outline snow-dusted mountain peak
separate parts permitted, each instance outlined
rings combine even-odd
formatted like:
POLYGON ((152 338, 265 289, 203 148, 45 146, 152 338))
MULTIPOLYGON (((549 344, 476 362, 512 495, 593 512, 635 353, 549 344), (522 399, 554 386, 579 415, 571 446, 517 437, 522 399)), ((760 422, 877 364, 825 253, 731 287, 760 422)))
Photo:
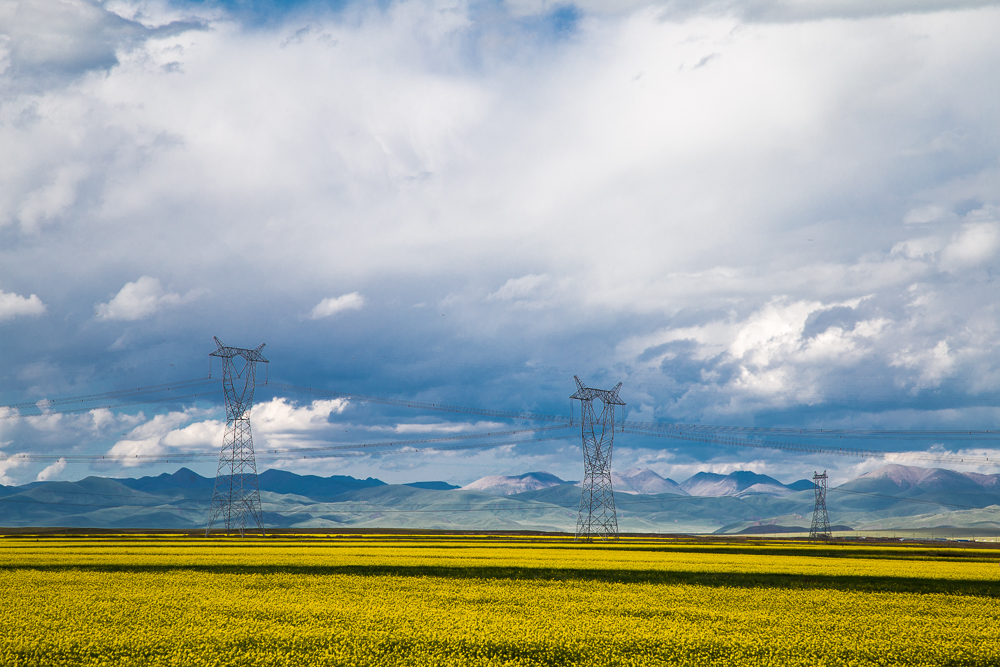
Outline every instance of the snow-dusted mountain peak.
POLYGON ((615 491, 632 494, 651 494, 670 493, 682 495, 689 495, 677 483, 670 479, 664 478, 651 469, 641 469, 636 466, 621 473, 612 471, 612 484, 615 491))
POLYGON ((546 488, 567 483, 558 477, 547 472, 531 472, 515 476, 496 475, 484 477, 462 487, 462 490, 477 491, 498 495, 509 495, 546 488))

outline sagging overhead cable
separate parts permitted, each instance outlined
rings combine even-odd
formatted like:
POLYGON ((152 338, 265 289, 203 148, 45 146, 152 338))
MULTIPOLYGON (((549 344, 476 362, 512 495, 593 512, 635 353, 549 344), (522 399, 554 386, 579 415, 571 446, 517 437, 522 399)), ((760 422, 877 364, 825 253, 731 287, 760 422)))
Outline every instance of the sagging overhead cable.
MULTIPOLYGON (((411 447, 418 445, 456 441, 504 437, 524 433, 566 429, 569 426, 549 426, 473 433, 430 438, 350 444, 330 445, 296 448, 275 448, 261 450, 257 458, 277 459, 286 458, 294 458, 302 454, 313 454, 325 452, 368 452, 372 450, 411 447)), ((20 461, 49 461, 63 459, 70 463, 80 461, 140 461, 145 462, 180 461, 217 457, 218 451, 198 451, 178 452, 171 454, 87 455, 79 454, 18 454, 8 458, 20 461)), ((512 445, 574 438, 573 434, 542 437, 535 439, 511 442, 497 442, 493 441, 456 447, 448 449, 474 448, 491 448, 512 445)), ((429 451, 439 450, 444 448, 425 448, 429 451)), ((424 449, 413 449, 409 451, 424 451, 424 449)), ((311 458, 325 458, 319 455, 311 458)))
POLYGON ((97 393, 51 399, 45 398, 34 401, 0 405, 0 409, 6 408, 16 410, 34 409, 43 410, 47 407, 67 404, 97 402, 112 399, 129 397, 182 389, 188 389, 198 386, 203 386, 214 383, 212 379, 208 376, 197 378, 141 387, 123 389, 97 393))
POLYGON ((675 439, 701 443, 798 452, 864 458, 881 458, 898 457, 908 460, 916 460, 928 462, 992 466, 1000 466, 1000 461, 983 456, 937 454, 930 453, 926 454, 880 450, 829 446, 779 441, 761 438, 747 439, 708 433, 690 433, 670 430, 665 431, 630 429, 626 428, 621 432, 635 435, 675 439))
POLYGON ((356 393, 322 389, 277 383, 271 383, 271 386, 285 390, 299 393, 316 395, 332 398, 340 398, 362 402, 435 411, 440 411, 498 418, 516 419, 532 421, 543 421, 560 422, 571 426, 572 420, 564 416, 549 415, 525 412, 506 411, 467 407, 418 401, 380 397, 356 393))

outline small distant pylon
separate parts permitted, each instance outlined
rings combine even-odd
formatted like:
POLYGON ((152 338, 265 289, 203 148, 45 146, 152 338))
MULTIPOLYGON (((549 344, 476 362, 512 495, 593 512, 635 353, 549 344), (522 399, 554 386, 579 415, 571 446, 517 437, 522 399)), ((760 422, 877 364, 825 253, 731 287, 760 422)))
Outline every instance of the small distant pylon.
POLYGON ((604 539, 617 538, 619 533, 611 477, 615 406, 626 404, 618 397, 621 382, 609 391, 586 387, 578 376, 574 376, 578 389, 570 398, 581 400, 581 418, 584 464, 584 473, 576 534, 576 539, 589 539, 594 535, 604 539), (596 416, 592 402, 596 398, 602 401, 603 407, 600 417, 596 416), (600 424, 600 436, 595 431, 596 424, 600 424))
POLYGON ((814 471, 813 479, 815 487, 815 502, 810 533, 810 538, 829 538, 832 536, 826 504, 827 483, 828 477, 825 470, 821 475, 814 471))
POLYGON ((255 374, 257 363, 269 363, 261 354, 264 343, 254 349, 227 347, 215 336, 218 349, 209 356, 221 357, 223 365, 223 385, 225 397, 227 421, 212 498, 206 537, 219 517, 224 519, 226 533, 236 530, 243 536, 250 518, 264 535, 263 519, 250 422, 250 416, 256 384, 255 374), (242 361, 234 362, 238 356, 242 361))

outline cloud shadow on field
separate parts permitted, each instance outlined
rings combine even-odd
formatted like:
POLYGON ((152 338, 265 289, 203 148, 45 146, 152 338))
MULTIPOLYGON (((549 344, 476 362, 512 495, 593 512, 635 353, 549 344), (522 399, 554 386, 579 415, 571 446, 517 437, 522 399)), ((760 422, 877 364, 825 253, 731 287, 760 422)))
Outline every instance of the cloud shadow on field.
POLYGON ((496 566, 457 567, 439 566, 343 565, 337 566, 253 566, 101 565, 77 563, 72 565, 48 566, 31 565, 5 566, 5 569, 36 570, 56 572, 66 570, 130 573, 158 573, 181 570, 224 575, 252 575, 285 574, 320 576, 344 575, 414 577, 435 577, 457 579, 499 579, 557 581, 591 581, 622 584, 637 583, 742 588, 775 588, 789 590, 827 590, 886 593, 944 594, 1000 598, 1000 582, 969 579, 926 579, 922 578, 856 575, 835 575, 673 571, 667 570, 622 570, 496 566))
MULTIPOLYGON (((179 570, 236 576, 278 574, 321 576, 345 575, 468 579, 560 581, 584 581, 627 584, 643 583, 648 584, 744 588, 774 588, 788 590, 827 590, 884 593, 940 594, 1000 598, 1000 581, 977 579, 941 579, 901 576, 892 576, 690 571, 663 569, 624 569, 490 565, 469 566, 360 564, 354 565, 262 565, 98 564, 91 562, 71 562, 55 565, 37 563, 31 564, 6 564, 4 569, 58 572, 67 570, 118 573, 160 573, 179 570)), ((760 555, 771 553, 787 556, 798 554, 827 558, 870 559, 870 554, 843 551, 787 548, 762 549, 723 546, 718 548, 693 547, 667 550, 683 552, 760 555)), ((879 554, 877 559, 926 560, 994 562, 995 558, 986 558, 980 553, 958 553, 953 550, 907 548, 900 555, 879 554)), ((572 545, 558 549, 594 549, 589 545, 572 545)), ((420 547, 411 543, 407 548, 420 547)))

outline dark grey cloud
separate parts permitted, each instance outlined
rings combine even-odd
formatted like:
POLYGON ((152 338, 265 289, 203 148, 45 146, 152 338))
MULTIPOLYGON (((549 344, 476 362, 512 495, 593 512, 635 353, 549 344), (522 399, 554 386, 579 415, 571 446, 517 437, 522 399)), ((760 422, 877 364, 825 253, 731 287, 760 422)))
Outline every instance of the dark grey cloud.
POLYGON ((90 0, 35 0, 31 2, 9 2, 0 11, 0 42, 5 52, 6 68, 3 73, 4 89, 9 95, 10 89, 43 90, 63 83, 89 71, 106 71, 118 64, 117 52, 121 49, 134 47, 146 39, 168 37, 190 30, 206 29, 200 21, 177 20, 156 26, 148 26, 138 21, 128 19, 110 10, 102 3, 90 0))

